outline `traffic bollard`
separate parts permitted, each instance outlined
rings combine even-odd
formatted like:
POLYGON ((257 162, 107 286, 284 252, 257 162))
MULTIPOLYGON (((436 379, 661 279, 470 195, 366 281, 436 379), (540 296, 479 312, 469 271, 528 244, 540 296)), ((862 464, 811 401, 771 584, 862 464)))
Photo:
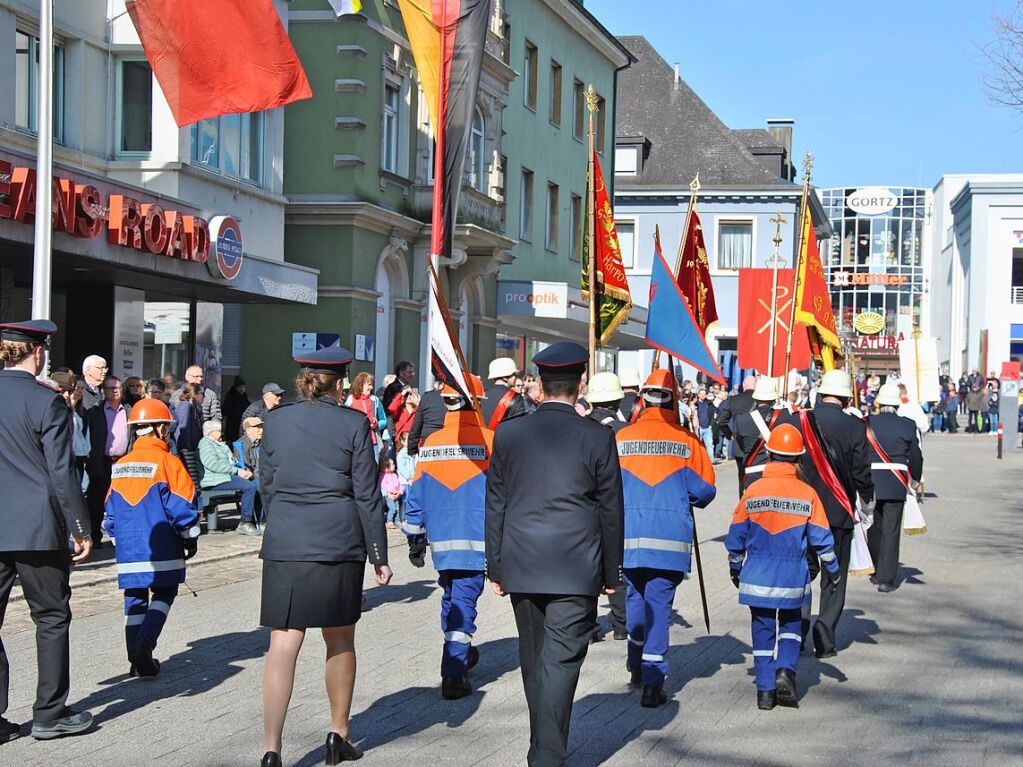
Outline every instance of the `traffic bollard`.
POLYGON ((1003 428, 1001 424, 999 424, 997 434, 997 457, 1000 461, 1003 457, 1003 428))

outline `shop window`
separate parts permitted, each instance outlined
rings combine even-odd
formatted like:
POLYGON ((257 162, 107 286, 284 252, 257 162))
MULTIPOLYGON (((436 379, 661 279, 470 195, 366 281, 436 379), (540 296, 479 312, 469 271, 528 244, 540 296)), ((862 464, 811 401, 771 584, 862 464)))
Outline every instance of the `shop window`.
POLYGON ((146 300, 143 310, 144 318, 143 375, 145 379, 162 377, 168 375, 180 378, 186 368, 193 363, 191 329, 192 304, 188 302, 154 301, 146 300))
POLYGON ((583 231, 584 221, 582 196, 575 194, 571 194, 570 217, 570 257, 577 261, 581 261, 582 243, 584 238, 583 231))
POLYGON ((576 78, 573 82, 573 112, 574 116, 573 127, 573 136, 578 140, 582 141, 584 136, 585 128, 585 95, 584 84, 576 78))
POLYGON ((149 63, 144 60, 123 60, 119 62, 120 75, 118 80, 119 98, 119 138, 118 149, 119 153, 147 153, 152 151, 152 109, 153 75, 149 63))
POLYGON ((532 241, 532 219, 533 197, 533 172, 523 167, 521 178, 519 208, 519 235, 520 239, 528 242, 532 241))
MULTIPOLYGON (((19 30, 16 33, 15 64, 15 124, 18 129, 36 133, 38 129, 39 38, 19 30)), ((60 45, 55 45, 53 64, 53 138, 56 143, 63 144, 64 112, 64 48, 60 45)))
POLYGON ((623 265, 627 270, 635 267, 635 243, 636 239, 635 235, 636 225, 635 221, 616 221, 615 226, 617 231, 619 244, 623 265))
POLYGON ((547 189, 546 221, 545 234, 545 247, 547 251, 557 252, 558 247, 559 223, 559 188, 557 184, 548 182, 547 189))
POLYGON ((193 125, 191 132, 191 159, 194 164, 229 177, 256 184, 262 183, 264 113, 259 113, 229 115, 203 120, 193 125))
POLYGON ((721 270, 733 270, 752 267, 753 263, 753 224, 749 221, 724 221, 719 224, 718 233, 717 268, 721 270))
POLYGON ((394 174, 398 172, 399 121, 400 95, 399 87, 387 81, 384 91, 381 160, 381 168, 394 174))
POLYGON ((487 193, 488 181, 488 165, 486 161, 485 144, 485 120, 482 112, 477 106, 471 128, 470 139, 467 149, 468 154, 467 161, 467 184, 476 190, 483 193, 487 193))
POLYGON ((524 65, 524 100, 525 106, 535 112, 537 105, 537 80, 538 52, 537 47, 527 40, 525 44, 524 65))
POLYGON ((560 127, 562 119, 562 66, 555 61, 551 59, 550 70, 550 88, 549 111, 549 120, 554 125, 560 127))

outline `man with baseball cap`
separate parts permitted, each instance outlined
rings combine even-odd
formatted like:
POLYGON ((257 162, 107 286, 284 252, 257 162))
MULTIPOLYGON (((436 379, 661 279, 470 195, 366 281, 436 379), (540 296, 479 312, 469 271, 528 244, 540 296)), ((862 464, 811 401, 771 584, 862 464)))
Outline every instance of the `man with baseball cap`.
POLYGON ((522 396, 515 391, 513 386, 518 370, 514 360, 508 357, 498 357, 489 364, 488 378, 493 384, 485 391, 486 399, 480 403, 485 424, 490 430, 495 430, 503 422, 529 414, 528 408, 522 396))
POLYGON ((276 382, 269 382, 263 386, 261 399, 255 401, 247 407, 242 416, 243 421, 248 418, 255 417, 265 420, 268 412, 281 404, 285 391, 276 382))

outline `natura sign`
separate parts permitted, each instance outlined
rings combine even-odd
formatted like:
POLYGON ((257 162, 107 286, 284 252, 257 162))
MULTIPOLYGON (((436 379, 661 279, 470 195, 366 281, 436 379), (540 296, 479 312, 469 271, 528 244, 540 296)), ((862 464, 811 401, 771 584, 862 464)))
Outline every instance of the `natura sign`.
POLYGON ((892 193, 890 189, 881 187, 866 187, 857 189, 849 194, 846 198, 846 206, 858 214, 866 216, 873 216, 888 213, 898 205, 898 196, 892 193))

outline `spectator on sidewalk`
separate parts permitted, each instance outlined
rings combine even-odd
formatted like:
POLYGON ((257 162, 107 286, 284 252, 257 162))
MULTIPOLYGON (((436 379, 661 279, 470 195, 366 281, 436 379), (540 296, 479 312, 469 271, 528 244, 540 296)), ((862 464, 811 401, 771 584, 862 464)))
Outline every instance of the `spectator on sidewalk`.
POLYGON ((225 441, 232 443, 237 439, 241 433, 243 414, 250 404, 250 400, 246 392, 246 383, 241 376, 235 376, 232 386, 224 396, 222 404, 222 410, 225 435, 225 441))
POLYGON ((258 486, 253 480, 253 472, 236 465, 231 447, 222 441, 222 424, 217 421, 207 421, 202 427, 204 436, 199 443, 199 455, 204 471, 200 484, 203 489, 236 491, 241 492, 239 533, 243 535, 257 535, 261 533, 255 522, 255 494, 258 486))
POLYGON ((374 376, 364 371, 355 376, 351 385, 351 391, 345 405, 364 414, 370 423, 372 441, 375 454, 379 462, 382 448, 383 436, 386 431, 386 414, 381 403, 373 393, 374 383, 374 376))
POLYGON ((719 463, 715 457, 713 439, 713 426, 715 411, 713 402, 708 399, 707 389, 702 385, 698 390, 695 409, 694 420, 699 438, 705 447, 708 455, 714 464, 719 463))
POLYGON ((389 529, 396 529, 403 520, 402 507, 404 496, 404 488, 396 469, 395 462, 388 457, 382 462, 381 471, 380 488, 387 508, 386 525, 389 529))
POLYGON ((60 392, 70 411, 74 430, 72 441, 76 469, 80 485, 84 477, 85 465, 91 449, 90 443, 85 431, 85 411, 82 407, 82 394, 84 390, 84 382, 68 369, 64 368, 54 371, 50 377, 60 386, 60 392))
POLYGON ((947 391, 946 408, 946 427, 949 433, 954 434, 958 432, 958 414, 961 404, 957 390, 954 385, 950 383, 947 391))
POLYGON ((416 457, 409 454, 408 447, 408 443, 409 437, 408 433, 403 433, 397 440, 395 444, 396 454, 396 468, 399 478, 406 493, 408 488, 412 483, 414 477, 416 465, 416 457))
POLYGON ((123 403, 129 410, 139 401, 145 397, 145 385, 142 379, 136 376, 131 376, 124 381, 123 386, 123 403))
POLYGON ((416 372, 414 364, 410 361, 405 360, 396 364, 394 371, 395 379, 386 385, 380 401, 385 411, 396 423, 400 411, 401 403, 395 403, 396 398, 406 390, 410 389, 413 385, 416 372))
POLYGON ((964 370, 958 382, 958 395, 960 411, 964 416, 967 412, 967 395, 969 394, 970 388, 968 377, 964 370))
POLYGON ((201 404, 203 393, 201 388, 187 384, 178 392, 179 400, 173 409, 174 426, 175 430, 173 434, 178 450, 196 451, 203 436, 203 425, 201 413, 201 404))
MULTIPOLYGON (((198 365, 192 365, 185 370, 185 378, 186 384, 191 384, 193 389, 202 393, 201 406, 201 412, 202 422, 214 421, 221 422, 222 417, 219 396, 215 391, 204 384, 205 377, 203 368, 198 365)), ((175 405, 180 398, 181 388, 172 396, 171 403, 175 405)), ((193 401, 197 401, 194 397, 193 401)))
POLYGON ((399 402, 401 406, 397 411, 393 430, 396 449, 398 440, 401 436, 406 435, 411 430, 420 404, 420 396, 414 389, 404 389, 394 402, 399 402))
POLYGON ((233 445, 242 468, 248 469, 253 475, 253 480, 256 484, 255 511, 254 516, 257 525, 261 528, 265 521, 262 507, 259 464, 260 454, 260 447, 264 430, 264 423, 261 418, 251 417, 242 421, 242 436, 233 445))
POLYGON ((103 401, 102 383, 108 372, 108 366, 106 360, 98 355, 89 355, 84 359, 82 368, 85 391, 83 395, 83 407, 87 411, 103 401))
POLYGON ((986 424, 990 433, 997 434, 1000 418, 999 412, 1000 406, 1000 397, 998 389, 991 390, 987 396, 987 411, 985 415, 986 424))
POLYGON ((967 433, 978 433, 981 427, 981 412, 986 410, 986 396, 981 390, 979 384, 972 384, 966 399, 967 400, 968 422, 966 430, 967 433))
POLYGON ((122 383, 116 376, 107 376, 102 383, 104 401, 87 411, 85 426, 90 438, 90 452, 86 467, 89 475, 89 484, 87 495, 90 518, 93 548, 98 549, 102 547, 104 504, 111 478, 111 468, 114 462, 127 453, 129 448, 128 413, 122 402, 122 383))
POLYGON ((284 389, 274 382, 270 382, 263 385, 261 399, 252 402, 244 411, 242 417, 243 421, 248 418, 256 417, 265 421, 267 414, 273 409, 277 407, 281 404, 284 392, 284 389))

